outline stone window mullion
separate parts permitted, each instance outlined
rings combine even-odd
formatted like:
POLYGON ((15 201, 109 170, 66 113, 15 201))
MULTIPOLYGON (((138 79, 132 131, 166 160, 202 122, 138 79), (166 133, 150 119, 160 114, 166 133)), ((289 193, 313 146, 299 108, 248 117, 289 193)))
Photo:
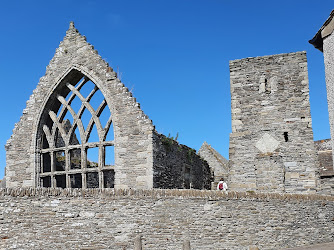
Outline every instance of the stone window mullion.
POLYGON ((66 188, 70 188, 70 176, 67 172, 66 175, 66 188))
POLYGON ((70 156, 70 152, 66 146, 65 153, 65 168, 66 178, 65 176, 66 180, 66 187, 69 188, 70 186, 70 178, 69 180, 70 176, 69 178, 68 172, 70 169, 71 161, 70 156))
POLYGON ((39 154, 40 165, 39 170, 37 174, 39 178, 40 174, 40 173, 44 173, 44 158, 43 160, 44 156, 43 153, 39 153, 39 154))
POLYGON ((42 157, 43 157, 41 152, 40 152, 38 153, 37 154, 37 163, 39 167, 38 168, 36 172, 35 170, 35 176, 36 178, 34 182, 35 183, 35 187, 41 187, 42 185, 41 183, 42 181, 40 177, 40 173, 43 173, 43 166, 42 159, 43 161, 42 157))
POLYGON ((52 189, 54 187, 56 187, 56 182, 54 174, 55 170, 55 152, 53 151, 50 152, 51 164, 51 185, 52 189))
POLYGON ((104 151, 104 147, 101 145, 99 145, 98 162, 99 181, 99 187, 102 188, 103 188, 103 176, 102 169, 104 166, 104 158, 105 156, 104 151))
POLYGON ((81 160, 82 176, 82 187, 85 188, 87 187, 87 180, 86 176, 87 170, 87 150, 88 148, 83 146, 81 152, 81 160))
POLYGON ((87 188, 87 180, 86 175, 87 171, 82 171, 82 176, 81 174, 82 180, 82 188, 85 189, 87 188))

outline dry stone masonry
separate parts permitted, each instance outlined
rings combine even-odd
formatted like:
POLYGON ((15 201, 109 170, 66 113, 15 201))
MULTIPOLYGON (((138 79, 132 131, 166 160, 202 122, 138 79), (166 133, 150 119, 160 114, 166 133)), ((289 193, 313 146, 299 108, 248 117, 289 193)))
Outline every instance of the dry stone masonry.
POLYGON ((222 249, 235 249, 250 250, 249 246, 258 247, 252 249, 279 249, 334 241, 334 196, 241 193, 232 192, 226 194, 219 191, 203 190, 143 190, 85 189, 5 189, 0 191, 0 249, 7 249, 128 249, 133 249, 139 236, 143 249, 181 249, 185 242, 190 241, 191 249, 207 250, 222 249))

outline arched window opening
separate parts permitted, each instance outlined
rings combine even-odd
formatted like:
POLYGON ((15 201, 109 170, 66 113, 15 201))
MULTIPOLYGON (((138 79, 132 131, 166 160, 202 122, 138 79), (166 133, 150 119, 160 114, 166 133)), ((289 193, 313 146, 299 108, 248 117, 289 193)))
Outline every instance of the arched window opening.
POLYGON ((40 164, 37 176, 39 186, 44 187, 75 188, 114 188, 114 142, 111 113, 104 96, 98 87, 87 77, 78 72, 76 76, 72 77, 73 81, 64 82, 51 96, 42 115, 39 132, 39 146, 40 164), (78 75, 82 77, 79 81, 78 75))

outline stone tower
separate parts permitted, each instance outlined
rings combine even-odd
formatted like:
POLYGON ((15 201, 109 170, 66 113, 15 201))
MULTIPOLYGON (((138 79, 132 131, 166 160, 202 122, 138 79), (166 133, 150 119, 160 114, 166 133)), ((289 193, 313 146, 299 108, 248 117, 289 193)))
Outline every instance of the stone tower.
POLYGON ((230 138, 229 156, 230 160, 230 190, 248 191, 300 193, 305 192, 316 192, 317 185, 316 180, 317 159, 314 146, 310 110, 306 52, 293 53, 243 59, 230 62, 231 99, 232 113, 232 131, 230 138))

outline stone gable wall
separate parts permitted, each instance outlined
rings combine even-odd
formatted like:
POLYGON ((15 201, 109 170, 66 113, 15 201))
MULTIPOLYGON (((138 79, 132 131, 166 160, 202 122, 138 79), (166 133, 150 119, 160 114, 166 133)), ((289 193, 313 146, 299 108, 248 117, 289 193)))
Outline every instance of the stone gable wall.
POLYGON ((143 249, 182 249, 183 240, 190 240, 191 249, 249 249, 249 246, 256 246, 260 249, 279 249, 334 241, 334 202, 333 197, 327 196, 305 195, 292 195, 241 193, 232 192, 225 194, 219 191, 187 190, 116 190, 40 189, 0 189, 0 249, 7 249, 15 248, 22 249, 133 249, 135 237, 142 236, 143 249))
POLYGON ((6 143, 6 187, 33 187, 38 186, 35 177, 39 163, 37 133, 40 129, 40 120, 45 106, 47 112, 49 97, 53 96, 53 91, 66 82, 66 78, 71 76, 72 72, 79 72, 90 78, 98 87, 104 95, 111 110, 115 140, 115 187, 126 188, 131 184, 137 188, 152 188, 152 167, 153 163, 152 146, 152 134, 153 128, 152 121, 143 113, 135 99, 109 66, 86 40, 71 24, 64 38, 47 68, 45 75, 41 78, 36 88, 28 101, 20 121, 16 124, 11 137, 6 143))
POLYGON ((301 52, 243 59, 230 62, 232 121, 232 132, 230 136, 230 189, 235 190, 252 190, 294 193, 307 192, 316 192, 317 186, 317 172, 318 164, 316 152, 314 146, 310 110, 306 52, 301 52))
POLYGON ((214 178, 212 184, 211 189, 216 189, 217 185, 221 178, 224 178, 224 180, 228 180, 228 160, 226 159, 221 155, 213 148, 208 143, 204 142, 198 152, 198 155, 208 162, 209 165, 211 170, 214 174, 214 178))

